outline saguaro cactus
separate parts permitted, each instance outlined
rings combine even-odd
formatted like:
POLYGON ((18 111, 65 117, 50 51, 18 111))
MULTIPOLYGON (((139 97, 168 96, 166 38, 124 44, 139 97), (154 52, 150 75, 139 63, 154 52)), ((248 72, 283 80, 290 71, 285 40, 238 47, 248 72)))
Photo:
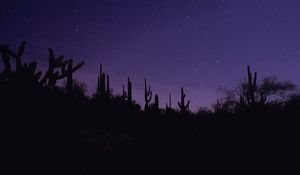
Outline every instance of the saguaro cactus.
POLYGON ((8 55, 16 59, 16 72, 20 72, 22 68, 22 65, 21 58, 24 52, 26 46, 26 42, 24 40, 20 45, 17 52, 15 52, 9 49, 9 46, 7 45, 3 48, 6 50, 7 54, 8 55))
POLYGON ((172 107, 171 97, 171 93, 169 93, 169 97, 168 102, 166 105, 166 110, 173 108, 172 107))
POLYGON ((98 97, 103 99, 104 98, 109 98, 110 96, 110 82, 108 73, 107 75, 103 72, 102 68, 102 64, 100 64, 100 71, 98 79, 97 87, 97 91, 96 93, 98 97))
POLYGON ((83 66, 84 64, 84 62, 82 62, 73 67, 73 61, 71 58, 68 62, 68 66, 67 70, 63 70, 62 73, 63 74, 66 76, 67 80, 66 88, 68 96, 69 95, 71 95, 73 91, 73 84, 74 86, 73 77, 73 73, 83 66))
POLYGON ((182 101, 178 102, 178 106, 179 106, 181 112, 185 112, 189 111, 189 109, 190 101, 188 101, 186 105, 185 101, 186 93, 185 95, 184 90, 182 86, 181 88, 181 100, 182 101))
POLYGON ((149 109, 149 103, 151 102, 152 96, 151 86, 149 84, 149 87, 147 87, 147 80, 146 77, 144 81, 145 88, 144 97, 145 101, 145 105, 144 109, 145 111, 149 109))
POLYGON ((129 76, 128 78, 128 91, 127 98, 129 103, 132 103, 132 81, 131 83, 129 76))
POLYGON ((110 95, 110 77, 111 76, 107 75, 106 82, 106 95, 109 99, 110 95))
POLYGON ((11 72, 10 56, 8 52, 7 52, 9 49, 9 45, 0 45, 0 51, 2 55, 2 57, 3 63, 5 67, 4 71, 7 72, 11 72))
POLYGON ((246 97, 248 104, 252 104, 250 105, 256 104, 256 100, 255 95, 257 88, 257 72, 254 73, 254 78, 253 76, 250 69, 250 68, 249 64, 247 67, 247 71, 248 75, 247 77, 248 77, 246 93, 246 97))
POLYGON ((17 52, 10 50, 9 45, 0 45, 0 51, 2 55, 3 61, 3 63, 5 67, 4 72, 7 73, 12 73, 10 61, 11 61, 11 58, 15 58, 16 60, 16 71, 13 73, 17 73, 18 77, 19 78, 26 79, 30 81, 33 80, 37 82, 38 82, 41 76, 42 72, 36 72, 37 64, 37 62, 33 61, 28 64, 26 63, 22 64, 22 60, 21 59, 25 50, 26 42, 22 42, 17 52))
POLYGON ((155 96, 154 107, 155 110, 159 110, 159 96, 156 94, 155 96))
POLYGON ((129 77, 128 76, 127 85, 127 91, 125 91, 125 88, 124 83, 122 87, 123 92, 122 95, 123 99, 130 103, 132 103, 132 82, 131 82, 129 77))
POLYGON ((68 63, 68 61, 63 61, 64 57, 63 55, 57 58, 55 56, 54 52, 50 47, 48 50, 49 54, 48 63, 48 69, 45 74, 42 80, 41 79, 41 84, 45 84, 49 87, 51 88, 55 87, 57 80, 65 78, 65 76, 62 72, 66 71, 65 70, 65 68, 68 63), (61 68, 61 73, 57 72, 59 71, 54 72, 56 68, 61 68))
POLYGON ((127 98, 127 92, 125 91, 125 87, 123 83, 122 88, 122 96, 123 100, 126 100, 127 98))
POLYGON ((67 94, 70 94, 73 88, 73 73, 83 66, 85 62, 81 62, 75 66, 73 66, 73 59, 65 60, 63 55, 57 58, 56 58, 54 53, 52 49, 50 48, 48 49, 49 53, 49 62, 48 69, 46 73, 40 83, 43 84, 47 83, 47 86, 51 88, 55 87, 57 80, 67 78, 67 83, 66 87, 67 91, 67 94), (57 71, 54 70, 58 68, 62 69, 61 70, 61 72, 57 71), (67 66, 67 70, 66 68, 67 66))

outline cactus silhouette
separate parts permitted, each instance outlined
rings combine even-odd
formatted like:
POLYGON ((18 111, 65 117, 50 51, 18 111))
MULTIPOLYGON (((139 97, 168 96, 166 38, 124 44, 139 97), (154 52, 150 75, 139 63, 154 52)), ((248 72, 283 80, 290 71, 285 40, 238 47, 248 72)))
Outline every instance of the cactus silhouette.
POLYGON ((9 45, 0 45, 0 51, 2 55, 3 61, 5 67, 4 72, 7 73, 13 73, 11 69, 11 63, 10 65, 11 58, 14 58, 16 61, 16 71, 14 72, 16 76, 16 78, 20 80, 20 79, 27 80, 31 81, 38 82, 42 74, 40 71, 36 72, 37 66, 37 62, 33 61, 28 64, 26 63, 22 64, 22 56, 23 56, 26 45, 26 42, 22 42, 19 47, 18 51, 16 52, 10 50, 9 45))
POLYGON ((111 94, 110 89, 110 77, 111 76, 107 75, 106 82, 106 94, 109 99, 110 96, 110 92, 111 94))
POLYGON ((159 96, 156 94, 155 96, 154 107, 155 110, 159 110, 159 96))
POLYGON ((64 57, 63 55, 56 58, 54 53, 53 49, 49 48, 48 50, 49 54, 48 63, 48 69, 45 74, 42 80, 41 79, 41 84, 45 84, 50 88, 54 88, 56 84, 57 80, 59 80, 65 78, 66 76, 66 75, 62 73, 65 71, 65 68, 68 63, 68 60, 64 61, 64 57), (61 69, 61 73, 57 71, 55 73, 55 69, 56 69, 59 68, 61 69))
POLYGON ((100 72, 98 78, 97 89, 96 96, 100 98, 101 99, 107 98, 107 100, 110 96, 110 82, 109 78, 110 78, 108 74, 107 75, 103 72, 102 68, 102 64, 100 64, 100 72))
POLYGON ((149 87, 147 87, 147 80, 145 77, 144 84, 145 87, 144 92, 144 96, 145 104, 144 109, 145 111, 149 109, 149 103, 151 102, 152 96, 151 86, 149 84, 149 87))
POLYGON ((189 110, 190 101, 189 100, 186 104, 185 101, 186 93, 185 95, 184 90, 182 86, 181 88, 181 100, 182 101, 178 102, 178 106, 179 106, 181 112, 188 112, 189 110))
POLYGON ((250 67, 248 64, 247 69, 247 76, 248 74, 247 79, 248 77, 247 82, 246 97, 248 104, 251 104, 252 105, 256 103, 255 95, 257 88, 257 75, 256 71, 254 74, 254 78, 253 76, 250 69, 250 67))
POLYGON ((68 67, 67 70, 63 70, 62 74, 66 75, 67 81, 66 87, 67 93, 68 95, 72 95, 73 91, 73 87, 74 83, 73 78, 73 73, 83 66, 84 64, 84 62, 82 62, 80 63, 75 66, 73 66, 73 61, 71 58, 68 63, 68 67))
POLYGON ((64 56, 63 55, 56 58, 54 52, 51 48, 48 49, 49 55, 49 62, 48 69, 45 74, 42 80, 41 79, 41 84, 45 84, 46 83, 48 87, 53 88, 55 87, 57 80, 67 78, 67 82, 66 86, 67 94, 72 94, 73 84, 73 73, 83 66, 85 62, 81 62, 75 66, 73 66, 73 61, 72 59, 64 60, 64 56), (57 69, 59 68, 62 70, 59 72, 54 70, 57 69), (67 70, 66 68, 67 66, 67 70))
POLYGON ((123 92, 122 95, 123 99, 127 101, 128 103, 132 103, 133 102, 132 99, 132 82, 131 82, 129 77, 128 76, 127 85, 127 91, 125 91, 125 88, 124 83, 122 88, 123 92))
POLYGON ((131 83, 129 76, 128 78, 128 93, 127 98, 129 103, 132 103, 132 81, 131 83))
POLYGON ((166 110, 172 109, 171 95, 171 93, 169 93, 168 99, 168 103, 166 103, 166 110))
POLYGON ((3 72, 11 72, 10 56, 9 55, 7 52, 9 45, 0 45, 0 51, 2 55, 2 58, 4 66, 5 67, 3 72))
POLYGON ((123 83, 122 88, 122 99, 125 100, 127 99, 127 93, 125 89, 125 85, 123 83))
POLYGON ((25 46, 26 48, 26 43, 24 40, 20 45, 18 50, 19 51, 15 52, 11 50, 10 50, 8 45, 4 46, 5 51, 6 49, 7 55, 8 55, 15 59, 16 61, 16 72, 20 72, 22 68, 22 64, 21 60, 23 53, 24 55, 25 46))

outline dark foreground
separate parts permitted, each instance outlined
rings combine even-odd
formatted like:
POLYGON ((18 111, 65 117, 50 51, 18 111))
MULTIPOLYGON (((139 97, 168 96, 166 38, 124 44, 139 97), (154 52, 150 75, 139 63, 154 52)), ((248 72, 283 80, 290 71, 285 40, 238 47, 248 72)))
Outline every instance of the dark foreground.
POLYGON ((159 108, 159 96, 155 94, 155 102, 151 104, 152 91, 145 78, 145 106, 144 111, 132 98, 132 83, 128 77, 127 90, 123 87, 123 95, 117 96, 112 94, 109 84, 109 76, 104 73, 101 65, 96 92, 92 98, 86 96, 79 82, 73 79, 73 73, 82 67, 84 63, 74 64, 72 59, 65 60, 63 56, 58 57, 49 48, 49 66, 45 73, 37 72, 37 62, 22 63, 22 57, 26 43, 22 43, 16 52, 12 51, 8 45, 0 45, 0 50, 4 67, 0 75, 0 108, 1 130, 1 155, 4 174, 78 174, 82 175, 99 174, 267 174, 275 173, 286 174, 296 174, 298 164, 299 136, 300 94, 282 101, 269 101, 268 97, 277 93, 283 94, 286 90, 294 88, 293 84, 277 82, 268 79, 261 84, 257 83, 257 73, 252 74, 249 65, 247 71, 249 80, 242 84, 242 92, 235 99, 216 105, 214 111, 201 110, 196 113, 191 113, 184 89, 181 87, 181 98, 178 104, 179 109, 171 108, 171 101, 164 110, 159 108), (61 87, 56 84, 58 80, 66 80, 66 85, 61 87))
POLYGON ((29 107, 17 109, 11 105, 1 109, 2 113, 2 142, 4 154, 5 166, 8 170, 7 174, 122 174, 207 174, 234 173, 238 174, 253 173, 266 173, 294 171, 292 167, 296 165, 296 154, 299 129, 297 116, 271 113, 263 115, 241 115, 219 116, 215 114, 208 116, 169 114, 158 115, 141 112, 129 112, 123 115, 107 111, 95 114, 93 109, 82 108, 82 104, 69 105, 67 110, 49 110, 48 106, 40 105, 37 110, 32 111, 29 107))

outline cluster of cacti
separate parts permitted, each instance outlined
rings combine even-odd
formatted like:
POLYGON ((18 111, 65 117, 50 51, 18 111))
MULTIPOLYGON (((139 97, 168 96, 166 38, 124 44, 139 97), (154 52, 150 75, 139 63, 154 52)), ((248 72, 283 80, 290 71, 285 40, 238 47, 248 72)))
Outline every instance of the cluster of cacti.
POLYGON ((13 52, 13 51, 9 49, 9 45, 1 45, 1 52, 3 56, 3 60, 5 67, 7 71, 11 71, 10 58, 14 58, 16 61, 16 72, 20 72, 23 66, 22 65, 21 58, 24 52, 26 46, 26 42, 22 42, 17 52, 13 52))
POLYGON ((57 59, 52 49, 50 48, 48 49, 49 53, 49 61, 48 70, 47 70, 45 75, 41 81, 41 84, 45 84, 50 88, 51 88, 55 87, 57 80, 63 79, 66 78, 67 80, 66 86, 67 94, 71 95, 73 90, 73 83, 74 85, 73 78, 73 73, 83 66, 84 64, 84 62, 82 62, 78 64, 75 66, 73 66, 73 60, 71 59, 64 60, 64 56, 59 56, 57 59), (56 69, 61 69, 61 71, 56 71, 56 69))
POLYGON ((150 84, 147 88, 147 80, 145 77, 144 83, 144 87, 145 85, 144 90, 144 96, 145 104, 144 109, 145 111, 149 109, 149 103, 151 102, 152 96, 152 92, 150 84))
POLYGON ((190 101, 189 100, 186 104, 185 101, 186 94, 184 92, 183 86, 181 89, 181 100, 182 101, 178 102, 178 106, 179 106, 181 112, 188 112, 189 110, 190 101))
POLYGON ((100 99, 105 99, 106 97, 106 99, 110 98, 111 93, 110 88, 110 78, 108 74, 107 75, 103 72, 102 68, 102 64, 100 64, 100 72, 98 78, 97 87, 97 91, 96 93, 97 97, 102 98, 100 99))
POLYGON ((254 78, 252 73, 251 72, 249 64, 247 67, 247 83, 245 87, 245 97, 241 95, 239 101, 240 104, 245 104, 247 103, 249 105, 254 105, 259 103, 263 104, 266 102, 267 98, 263 94, 259 93, 259 88, 257 84, 257 74, 255 71, 254 76, 254 78))
POLYGON ((128 76, 127 85, 127 91, 125 91, 125 87, 123 84, 123 94, 122 92, 123 96, 122 94, 124 100, 125 100, 129 103, 130 103, 134 102, 132 100, 132 82, 131 82, 129 77, 128 76))
POLYGON ((49 49, 49 65, 48 69, 41 80, 40 79, 43 72, 36 72, 37 67, 37 63, 33 61, 28 64, 24 63, 23 65, 21 59, 25 50, 26 42, 22 42, 17 52, 14 52, 10 50, 8 45, 0 45, 0 50, 2 55, 3 61, 5 67, 4 72, 6 74, 15 73, 18 78, 29 80, 33 80, 37 82, 41 85, 45 85, 50 88, 54 88, 56 84, 57 80, 67 78, 66 89, 68 95, 72 94, 73 86, 73 73, 83 66, 84 62, 80 63, 73 67, 73 59, 64 60, 64 56, 59 56, 61 57, 56 58, 54 53, 52 49, 49 49), (12 71, 10 63, 11 58, 14 58, 16 61, 16 71, 14 72, 12 71), (56 71, 56 69, 60 69, 62 71, 56 71))
POLYGON ((16 63, 15 67, 16 71, 15 72, 19 78, 30 79, 36 81, 38 81, 40 78, 42 74, 42 72, 36 72, 37 64, 37 62, 33 61, 28 64, 26 63, 22 64, 22 62, 21 60, 26 46, 26 42, 22 42, 17 52, 12 51, 9 47, 9 45, 0 45, 0 51, 2 55, 3 61, 5 67, 3 72, 6 74, 11 74, 12 72, 11 63, 10 65, 11 58, 14 58, 16 63))
MULTIPOLYGON (((50 88, 55 88, 57 81, 66 78, 66 91, 68 95, 72 95, 74 83, 73 77, 73 73, 83 66, 84 62, 74 65, 72 59, 64 59, 64 56, 56 57, 53 50, 50 48, 48 49, 49 55, 48 69, 42 78, 42 72, 37 71, 37 62, 22 63, 22 58, 26 46, 26 42, 22 42, 17 51, 12 51, 8 45, 0 45, 0 52, 2 55, 4 70, 1 74, 0 80, 2 81, 15 80, 12 82, 21 82, 18 84, 26 83, 30 85, 32 81, 38 84, 50 88), (15 60, 15 66, 10 65, 12 60, 15 60), (12 70, 14 66, 16 70, 12 70)), ((241 106, 254 105, 259 103, 264 104, 267 100, 266 95, 261 92, 260 85, 257 85, 257 73, 252 74, 249 64, 247 67, 247 78, 246 82, 242 84, 242 92, 239 99, 234 102, 241 106)), ((102 71, 102 64, 100 64, 100 71, 97 84, 96 96, 102 99, 106 99, 111 97, 110 82, 110 76, 102 71)), ((159 109, 159 98, 157 94, 155 96, 155 101, 151 104, 152 94, 151 86, 147 84, 147 80, 145 77, 144 84, 144 99, 145 103, 144 110, 146 111, 150 109, 159 109)), ((127 91, 125 91, 125 87, 123 84, 123 99, 130 103, 133 103, 132 92, 132 83, 128 76, 127 85, 127 91)), ((189 111, 190 101, 185 100, 186 95, 183 88, 181 88, 181 98, 178 105, 181 112, 185 112, 189 111)), ((172 109, 171 94, 169 94, 169 100, 166 106, 166 110, 172 109)), ((221 106, 218 100, 216 108, 220 110, 221 106)))

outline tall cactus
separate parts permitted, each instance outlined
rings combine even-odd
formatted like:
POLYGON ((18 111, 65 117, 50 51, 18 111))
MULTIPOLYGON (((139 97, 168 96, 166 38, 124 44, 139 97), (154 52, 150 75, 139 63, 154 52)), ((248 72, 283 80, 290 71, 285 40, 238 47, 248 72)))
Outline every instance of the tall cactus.
POLYGON ((106 94, 107 98, 109 98, 111 93, 110 88, 110 77, 111 76, 107 75, 106 80, 106 94))
POLYGON ((144 83, 144 87, 145 85, 144 90, 144 95, 145 105, 144 109, 145 111, 149 109, 149 103, 151 102, 152 96, 151 86, 149 84, 149 87, 147 87, 147 80, 145 77, 144 83))
POLYGON ((155 110, 159 110, 159 97, 157 93, 155 96, 154 107, 153 105, 154 109, 155 110))
POLYGON ((48 51, 49 55, 48 60, 48 69, 45 74, 42 80, 41 79, 41 84, 45 84, 49 87, 51 88, 55 87, 57 80, 65 78, 65 75, 62 73, 65 72, 65 68, 68 63, 68 60, 63 61, 64 57, 65 56, 60 56, 56 58, 54 53, 53 49, 49 48, 48 51), (57 68, 61 68, 61 72, 60 74, 57 70, 55 73, 55 69, 57 68))
POLYGON ((66 87, 67 91, 67 94, 71 94, 73 89, 73 73, 83 66, 85 62, 81 62, 75 66, 73 66, 73 61, 72 59, 66 60, 64 60, 64 56, 60 56, 56 58, 54 52, 51 48, 48 49, 49 55, 49 62, 48 69, 46 73, 40 83, 43 84, 45 84, 46 83, 48 87, 52 88, 55 87, 57 80, 67 78, 67 83, 66 87), (61 72, 57 71, 54 70, 60 68, 61 70, 61 72), (67 66, 67 70, 66 68, 67 66))
POLYGON ((10 56, 9 55, 7 52, 8 48, 9 50, 9 45, 0 45, 0 52, 2 55, 2 57, 3 63, 5 67, 4 71, 7 72, 11 72, 10 56))
POLYGON ((125 91, 125 87, 123 83, 122 88, 122 96, 123 100, 126 100, 127 98, 127 92, 125 91))
POLYGON ((248 77, 246 93, 246 97, 248 104, 252 105, 257 103, 256 101, 255 94, 257 90, 257 72, 254 73, 254 78, 253 76, 250 69, 250 67, 248 64, 247 69, 247 73, 248 77))
POLYGON ((190 101, 189 100, 186 104, 185 101, 186 93, 185 95, 184 90, 182 86, 181 88, 181 100, 182 101, 178 102, 178 106, 179 106, 181 112, 188 112, 189 110, 190 101))
POLYGON ((17 73, 19 78, 24 78, 30 80, 35 80, 33 81, 38 82, 42 74, 42 72, 36 72, 37 64, 37 62, 33 61, 28 64, 26 63, 22 64, 22 60, 21 59, 24 53, 26 42, 22 42, 20 46, 19 47, 17 52, 10 50, 9 45, 0 45, 0 51, 2 55, 3 61, 3 63, 5 67, 4 72, 8 73, 12 73, 10 61, 11 61, 11 58, 14 58, 16 61, 16 69, 15 73, 17 73))
POLYGON ((73 91, 73 87, 74 83, 73 78, 73 73, 83 66, 84 64, 84 62, 82 62, 73 67, 73 61, 71 58, 68 62, 68 66, 67 70, 63 70, 62 74, 66 76, 67 80, 66 88, 67 92, 68 95, 72 95, 73 91))
POLYGON ((0 49, 3 56, 3 61, 6 68, 6 69, 10 71, 11 67, 9 61, 10 63, 10 57, 14 58, 16 61, 16 73, 21 72, 23 66, 25 66, 25 63, 22 67, 22 63, 21 59, 24 53, 24 51, 26 46, 26 42, 24 40, 20 45, 17 51, 18 52, 15 52, 9 49, 9 45, 5 45, 1 46, 1 49, 0 49))
POLYGON ((171 93, 169 93, 168 102, 166 105, 166 109, 171 109, 172 107, 172 98, 171 100, 172 96, 171 98, 171 93))
POLYGON ((132 103, 132 82, 131 82, 129 77, 128 76, 127 85, 127 92, 125 89, 124 83, 122 87, 123 92, 122 95, 123 99, 129 103, 132 103))
POLYGON ((12 51, 6 47, 8 49, 6 50, 8 54, 9 55, 14 58, 15 58, 16 62, 16 72, 20 72, 22 68, 22 65, 21 58, 24 52, 26 46, 26 42, 24 40, 20 45, 17 52, 12 51))
POLYGON ((132 81, 131 83, 129 76, 128 78, 128 82, 127 80, 128 86, 128 91, 127 98, 129 103, 132 103, 132 81))
POLYGON ((102 64, 100 64, 100 71, 98 79, 97 88, 97 90, 96 95, 100 98, 104 99, 105 98, 109 98, 110 96, 110 82, 108 73, 107 75, 103 72, 102 68, 102 64))

